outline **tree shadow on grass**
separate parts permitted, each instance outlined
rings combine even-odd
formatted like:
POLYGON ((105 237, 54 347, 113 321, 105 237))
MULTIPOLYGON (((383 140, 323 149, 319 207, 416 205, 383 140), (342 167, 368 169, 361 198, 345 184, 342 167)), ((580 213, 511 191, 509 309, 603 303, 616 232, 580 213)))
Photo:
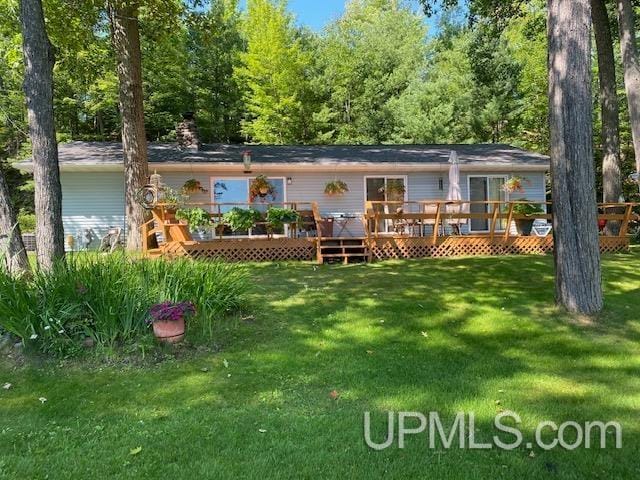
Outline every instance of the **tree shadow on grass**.
MULTIPOLYGON (((51 402, 35 414, 43 426, 53 418, 60 424, 72 424, 79 417, 105 427, 104 439, 95 439, 85 430, 68 441, 76 449, 89 439, 96 444, 88 458, 100 465, 99 447, 105 440, 128 431, 130 445, 151 441, 169 443, 185 435, 189 442, 169 466, 189 463, 192 474, 216 472, 248 477, 326 476, 328 472, 351 479, 369 476, 467 478, 469 472, 498 479, 524 475, 543 478, 556 473, 565 478, 633 474, 628 452, 640 447, 637 417, 639 383, 638 322, 625 306, 639 291, 620 280, 636 273, 617 257, 605 258, 605 276, 608 310, 604 317, 608 323, 589 328, 574 324, 552 306, 553 277, 550 257, 506 257, 385 262, 368 265, 318 266, 309 264, 251 265, 255 288, 250 298, 255 321, 219 331, 224 351, 188 364, 170 363, 142 371, 67 372, 48 392, 51 402), (405 450, 370 451, 361 440, 363 411, 437 411, 450 420, 456 411, 475 411, 483 438, 492 433, 493 416, 504 408, 521 414, 525 433, 530 439, 537 420, 622 420, 627 446, 624 451, 538 452, 539 459, 534 461, 523 447, 516 452, 452 450, 445 453, 428 450, 425 441, 415 441, 405 450), (338 400, 328 397, 335 388, 338 400), (209 470, 198 470, 198 462, 209 470)), ((33 392, 17 393, 5 407, 8 415, 20 411, 24 402, 35 403, 33 392)), ((156 473, 163 458, 152 455, 141 467, 149 475, 156 473)), ((51 372, 27 372, 33 384, 44 383, 51 372)), ((29 446, 29 438, 20 437, 16 446, 29 446)))

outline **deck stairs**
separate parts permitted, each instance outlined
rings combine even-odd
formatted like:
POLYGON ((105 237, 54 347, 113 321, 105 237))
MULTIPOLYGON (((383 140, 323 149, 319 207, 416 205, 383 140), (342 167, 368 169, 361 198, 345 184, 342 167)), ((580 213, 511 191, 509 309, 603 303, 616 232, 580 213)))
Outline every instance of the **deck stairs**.
POLYGON ((332 263, 341 262, 345 264, 353 262, 366 262, 370 261, 370 252, 365 237, 323 237, 318 239, 317 259, 319 264, 326 263, 332 263))

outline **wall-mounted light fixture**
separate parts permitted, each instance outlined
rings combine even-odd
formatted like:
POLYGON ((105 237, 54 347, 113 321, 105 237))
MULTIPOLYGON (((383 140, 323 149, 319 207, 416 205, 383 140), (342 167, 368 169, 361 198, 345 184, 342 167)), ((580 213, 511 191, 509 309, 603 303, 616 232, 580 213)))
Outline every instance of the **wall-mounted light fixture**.
POLYGON ((286 180, 287 185, 291 185, 292 183, 292 177, 287 177, 286 180))
POLYGON ((242 158, 244 169, 244 173, 251 173, 252 156, 252 152, 249 150, 245 150, 242 154, 242 158))
POLYGON ((443 177, 439 177, 438 183, 438 187, 439 191, 443 191, 444 187, 444 184, 443 177))

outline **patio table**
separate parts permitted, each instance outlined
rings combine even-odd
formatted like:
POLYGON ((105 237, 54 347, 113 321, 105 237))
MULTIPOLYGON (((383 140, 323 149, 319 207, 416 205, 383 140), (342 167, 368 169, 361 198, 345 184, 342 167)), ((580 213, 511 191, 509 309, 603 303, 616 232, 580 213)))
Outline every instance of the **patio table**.
POLYGON ((337 237, 341 237, 344 231, 350 235, 348 236, 353 236, 353 233, 348 229, 351 223, 358 218, 358 214, 335 212, 331 212, 322 216, 327 217, 331 217, 334 221, 334 225, 338 226, 338 232, 334 235, 337 237))

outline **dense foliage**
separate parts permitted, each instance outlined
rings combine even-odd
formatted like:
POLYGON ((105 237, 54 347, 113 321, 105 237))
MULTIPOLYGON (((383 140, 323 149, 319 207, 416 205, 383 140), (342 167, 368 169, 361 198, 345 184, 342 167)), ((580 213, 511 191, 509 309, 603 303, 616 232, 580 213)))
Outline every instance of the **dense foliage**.
MULTIPOLYGON (((165 1, 152 8, 152 2, 144 2, 140 14, 142 40, 146 130, 150 140, 174 141, 175 125, 183 111, 195 111, 203 142, 314 143, 446 143, 503 142, 542 152, 548 151, 545 0, 502 2, 487 0, 469 2, 424 0, 422 5, 440 10, 439 25, 429 30, 422 11, 414 2, 383 0, 349 0, 343 14, 318 33, 297 25, 283 0, 218 0, 187 2, 165 1)), ((43 0, 50 38, 56 47, 55 90, 56 121, 60 139, 117 139, 120 131, 114 56, 101 2, 43 0)), ((0 0, 0 160, 18 156, 25 150, 26 125, 21 86, 23 72, 16 0, 0 0)), ((633 160, 628 123, 623 107, 621 127, 623 154, 629 166, 633 160)), ((29 212, 29 187, 13 190, 20 208, 29 212)), ((12 174, 11 185, 25 185, 25 179, 12 174)), ((594 115, 596 133, 600 115, 594 115)))
POLYGON ((57 264, 49 274, 38 270, 32 278, 15 278, 0 270, 0 331, 7 331, 21 338, 26 344, 46 353, 62 356, 78 355, 88 339, 95 345, 105 348, 125 347, 130 348, 145 338, 151 338, 146 321, 151 307, 162 302, 193 302, 198 313, 188 324, 202 334, 210 331, 212 322, 240 307, 249 283, 244 269, 238 265, 219 262, 198 263, 187 260, 164 261, 160 260, 132 260, 123 255, 104 256, 84 256, 57 264))

